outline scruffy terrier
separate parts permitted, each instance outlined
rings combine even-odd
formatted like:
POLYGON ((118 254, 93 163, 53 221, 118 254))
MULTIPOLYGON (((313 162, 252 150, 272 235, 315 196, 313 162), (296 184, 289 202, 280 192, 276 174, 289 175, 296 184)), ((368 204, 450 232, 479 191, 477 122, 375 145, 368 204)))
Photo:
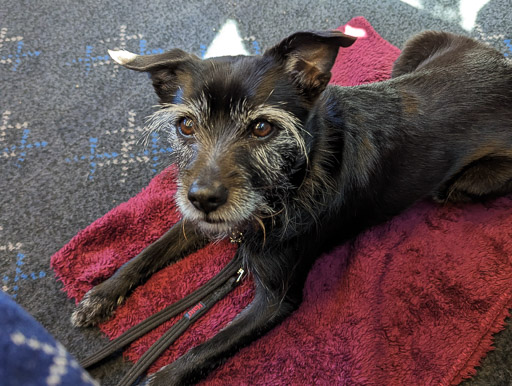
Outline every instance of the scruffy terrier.
POLYGON ((336 31, 322 32, 300 32, 292 35, 259 56, 220 57, 202 60, 179 49, 156 55, 140 56, 124 51, 110 51, 112 58, 118 63, 133 70, 149 72, 162 106, 152 117, 149 129, 166 133, 173 147, 173 159, 179 170, 176 200, 184 219, 119 270, 116 274, 87 293, 72 316, 74 326, 90 326, 108 318, 134 287, 142 283, 156 271, 204 246, 210 240, 242 232, 244 239, 237 252, 255 281, 255 299, 234 321, 215 336, 150 377, 149 384, 166 385, 189 383, 204 377, 228 357, 278 324, 300 305, 305 279, 314 261, 320 254, 364 229, 399 213, 420 199, 430 197, 441 202, 457 202, 486 199, 512 191, 512 64, 494 49, 466 37, 440 32, 424 32, 409 40, 394 66, 391 80, 354 87, 328 86, 332 67, 340 47, 350 46, 356 39, 336 31))

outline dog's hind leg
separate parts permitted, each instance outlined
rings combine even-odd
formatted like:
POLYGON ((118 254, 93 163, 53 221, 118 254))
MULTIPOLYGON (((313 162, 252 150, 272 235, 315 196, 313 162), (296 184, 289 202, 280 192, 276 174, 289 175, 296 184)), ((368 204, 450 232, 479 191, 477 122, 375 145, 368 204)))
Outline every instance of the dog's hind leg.
POLYGON ((507 194, 512 192, 512 158, 505 156, 487 156, 472 163, 465 168, 440 190, 438 194, 434 195, 434 200, 445 202, 470 202, 483 200, 507 194))
POLYGON ((151 275, 159 270, 206 245, 207 241, 203 236, 198 234, 188 223, 181 221, 176 224, 158 240, 146 248, 138 255, 119 268, 112 277, 92 288, 82 299, 73 313, 71 319, 73 326, 80 327, 94 325, 110 317, 117 306, 121 304, 129 293, 137 286, 145 282, 151 275))

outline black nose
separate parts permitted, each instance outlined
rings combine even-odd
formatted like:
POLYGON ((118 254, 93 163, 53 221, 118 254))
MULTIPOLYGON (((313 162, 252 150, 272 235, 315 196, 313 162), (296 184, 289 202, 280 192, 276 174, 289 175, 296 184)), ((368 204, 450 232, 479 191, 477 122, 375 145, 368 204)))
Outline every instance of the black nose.
POLYGON ((221 206, 226 203, 228 196, 228 191, 224 185, 218 180, 206 182, 195 180, 188 191, 188 198, 190 201, 197 209, 202 211, 207 214, 214 211, 221 206))

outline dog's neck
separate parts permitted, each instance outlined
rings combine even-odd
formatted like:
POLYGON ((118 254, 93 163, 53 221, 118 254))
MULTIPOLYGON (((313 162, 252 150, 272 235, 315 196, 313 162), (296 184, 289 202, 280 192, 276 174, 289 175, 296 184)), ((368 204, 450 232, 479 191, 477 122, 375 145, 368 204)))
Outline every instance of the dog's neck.
MULTIPOLYGON (((296 232, 295 225, 302 224, 308 227, 312 227, 329 217, 329 213, 337 210, 332 206, 353 208, 355 214, 357 210, 352 201, 365 202, 361 195, 370 195, 367 189, 361 189, 379 181, 379 166, 376 159, 384 153, 392 153, 394 149, 383 147, 396 142, 389 138, 403 135, 401 131, 404 126, 399 92, 393 86, 393 81, 352 87, 328 86, 313 108, 304 127, 305 131, 311 135, 305 134, 308 161, 302 164, 295 174, 295 184, 297 189, 292 200, 287 204, 301 206, 293 212, 302 218, 292 219, 283 214, 282 226, 285 234, 296 232)), ((348 212, 346 221, 354 221, 348 212)))

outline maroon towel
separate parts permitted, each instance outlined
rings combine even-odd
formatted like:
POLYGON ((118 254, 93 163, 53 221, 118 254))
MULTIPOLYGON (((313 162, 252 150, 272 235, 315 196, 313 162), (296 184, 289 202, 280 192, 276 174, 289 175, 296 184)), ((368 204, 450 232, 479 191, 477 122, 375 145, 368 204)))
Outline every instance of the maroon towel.
MULTIPOLYGON (((423 201, 393 220, 370 230, 319 259, 308 277, 303 305, 282 324, 232 358, 207 379, 206 383, 219 384, 371 384, 386 385, 409 384, 453 384, 475 373, 474 368, 491 347, 492 334, 502 329, 512 300, 512 199, 509 195, 486 204, 443 206, 423 201)), ((120 266, 165 232, 179 217, 173 200, 175 169, 170 167, 152 180, 147 188, 82 231, 52 258, 52 265, 69 296, 79 300, 87 290, 108 277, 120 266)), ((235 251, 229 243, 224 242, 208 247, 155 275, 144 285, 138 288, 117 311, 114 318, 99 327, 111 338, 203 284, 228 262, 235 251)), ((353 85, 387 78, 399 50, 382 39, 363 18, 355 18, 340 30, 360 37, 353 46, 341 50, 333 71, 333 82, 342 85, 353 85)), ((155 371, 213 335, 250 301, 253 290, 249 279, 217 305, 163 355, 150 370, 155 371)), ((169 327, 171 321, 131 345, 124 353, 133 362, 169 327)))

